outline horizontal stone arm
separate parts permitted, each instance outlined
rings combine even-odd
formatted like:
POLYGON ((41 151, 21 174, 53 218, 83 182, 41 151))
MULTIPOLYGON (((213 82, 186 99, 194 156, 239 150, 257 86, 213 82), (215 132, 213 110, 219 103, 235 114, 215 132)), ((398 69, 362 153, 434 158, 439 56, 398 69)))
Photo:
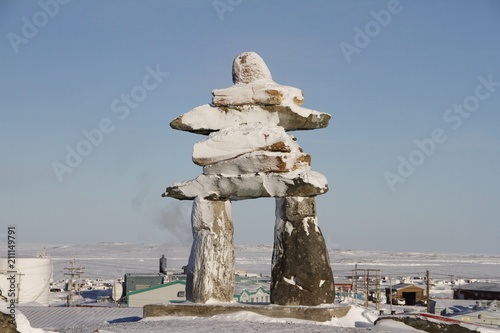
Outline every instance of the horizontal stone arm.
POLYGON ((327 126, 331 116, 330 114, 304 108, 294 104, 288 105, 269 105, 265 106, 253 105, 231 106, 214 106, 206 104, 194 109, 174 119, 169 125, 174 129, 207 135, 213 132, 226 128, 236 126, 243 124, 260 123, 270 126, 282 126, 286 131, 303 130, 310 130, 328 127, 327 126))
POLYGON ((235 176, 211 175, 199 175, 196 179, 189 181, 176 183, 168 187, 162 196, 176 198, 182 200, 191 200, 202 193, 213 198, 228 199, 242 199, 264 197, 309 197, 323 194, 328 191, 328 186, 326 178, 320 173, 308 170, 298 170, 293 172, 283 173, 265 173, 247 174, 235 176))

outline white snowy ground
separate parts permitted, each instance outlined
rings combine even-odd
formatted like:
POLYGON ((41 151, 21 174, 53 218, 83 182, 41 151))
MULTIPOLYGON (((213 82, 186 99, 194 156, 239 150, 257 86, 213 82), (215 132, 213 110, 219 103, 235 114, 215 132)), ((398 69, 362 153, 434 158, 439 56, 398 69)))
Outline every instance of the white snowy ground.
POLYGON ((88 332, 97 331, 103 333, 113 332, 118 333, 155 332, 234 332, 242 333, 262 331, 267 332, 364 332, 385 332, 389 333, 396 332, 422 332, 395 321, 385 321, 375 327, 365 316, 373 319, 373 315, 366 315, 364 310, 360 308, 354 308, 346 317, 322 323, 300 320, 270 318, 249 312, 243 312, 227 315, 219 315, 207 318, 187 317, 166 317, 148 318, 132 323, 111 325, 96 325, 85 328, 63 330, 59 331, 65 333, 88 332))
MULTIPOLYGON (((414 329, 394 321, 384 321, 373 327, 377 312, 354 306, 347 316, 324 323, 319 323, 288 319, 275 319, 244 312, 235 314, 214 316, 207 318, 188 318, 168 317, 144 319, 140 321, 112 324, 102 323, 68 329, 58 329, 59 332, 127 332, 184 332, 188 331, 197 332, 253 332, 257 331, 282 332, 414 332, 414 329)), ((425 276, 425 271, 429 269, 434 285, 431 290, 431 296, 440 298, 451 297, 451 287, 448 282, 451 278, 474 279, 493 281, 500 281, 500 255, 478 255, 427 253, 397 253, 366 251, 334 250, 330 252, 332 268, 337 280, 341 280, 346 276, 350 276, 355 263, 359 269, 381 269, 380 275, 392 277, 397 284, 399 277, 408 277, 412 278, 425 276)), ((157 272, 161 255, 166 255, 169 267, 179 270, 186 264, 191 245, 100 243, 83 245, 19 244, 17 256, 34 256, 43 251, 51 257, 54 265, 53 280, 64 279, 64 267, 68 267, 69 261, 76 258, 78 265, 85 267, 83 278, 111 280, 123 277, 124 273, 139 272, 157 272)), ((265 277, 270 275, 272 246, 264 245, 237 245, 236 250, 236 268, 251 273, 265 277)), ((261 283, 256 279, 255 285, 245 286, 253 292, 261 283)), ((414 279, 415 283, 423 283, 418 279, 414 279)), ((55 299, 54 305, 60 302, 55 299)), ((404 310, 401 306, 397 311, 404 310)))

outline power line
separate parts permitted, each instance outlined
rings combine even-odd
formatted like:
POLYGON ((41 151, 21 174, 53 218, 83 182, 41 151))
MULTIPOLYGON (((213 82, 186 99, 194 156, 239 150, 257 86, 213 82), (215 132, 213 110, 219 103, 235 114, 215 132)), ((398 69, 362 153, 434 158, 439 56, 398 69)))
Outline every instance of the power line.
POLYGON ((63 269, 68 271, 70 272, 62 274, 65 276, 70 276, 69 288, 69 292, 67 304, 68 306, 72 306, 72 300, 74 288, 74 282, 73 282, 76 275, 78 278, 78 295, 80 295, 81 280, 81 276, 83 273, 83 269, 86 267, 75 267, 75 260, 74 258, 71 262, 70 260, 71 267, 67 267, 63 269))

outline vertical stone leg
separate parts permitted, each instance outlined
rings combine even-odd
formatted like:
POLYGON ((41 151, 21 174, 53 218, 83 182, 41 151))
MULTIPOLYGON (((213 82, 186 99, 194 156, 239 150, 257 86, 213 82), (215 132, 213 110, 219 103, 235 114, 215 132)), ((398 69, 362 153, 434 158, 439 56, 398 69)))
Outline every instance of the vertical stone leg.
POLYGON ((298 197, 276 198, 276 215, 275 238, 272 263, 271 291, 271 303, 281 305, 296 305, 315 306, 320 304, 333 303, 335 297, 333 275, 330 265, 328 251, 321 232, 317 224, 315 198, 311 197, 306 198, 298 197))
POLYGON ((235 263, 233 237, 233 230, 231 202, 227 200, 221 201, 211 201, 199 196, 193 201, 192 216, 193 243, 189 260, 186 288, 186 296, 188 301, 199 303, 205 303, 210 300, 221 302, 232 302, 234 292, 234 267, 235 263))

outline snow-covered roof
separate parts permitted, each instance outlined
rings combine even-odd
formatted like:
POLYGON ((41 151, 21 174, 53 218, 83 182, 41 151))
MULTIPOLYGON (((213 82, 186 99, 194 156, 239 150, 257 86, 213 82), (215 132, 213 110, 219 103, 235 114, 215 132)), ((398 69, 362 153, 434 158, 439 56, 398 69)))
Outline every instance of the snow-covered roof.
MULTIPOLYGON (((401 283, 402 284, 397 284, 392 286, 393 291, 394 290, 397 290, 404 289, 408 287, 417 287, 421 289, 424 289, 419 286, 413 284, 409 284, 401 283)), ((387 288, 385 289, 389 289, 391 288, 387 288)))
POLYGON ((162 288, 166 288, 170 287, 174 285, 181 284, 185 286, 187 282, 179 280, 178 281, 174 281, 167 283, 155 286, 151 286, 151 287, 133 291, 128 293, 127 296, 128 297, 132 295, 138 294, 162 288))
POLYGON ((164 274, 160 273, 149 273, 145 272, 147 273, 126 273, 125 276, 130 277, 149 277, 164 276, 164 274))
POLYGON ((490 292, 500 292, 500 283, 482 282, 475 282, 473 283, 472 283, 460 286, 455 286, 454 289, 459 290, 457 289, 464 290, 485 291, 490 292))

